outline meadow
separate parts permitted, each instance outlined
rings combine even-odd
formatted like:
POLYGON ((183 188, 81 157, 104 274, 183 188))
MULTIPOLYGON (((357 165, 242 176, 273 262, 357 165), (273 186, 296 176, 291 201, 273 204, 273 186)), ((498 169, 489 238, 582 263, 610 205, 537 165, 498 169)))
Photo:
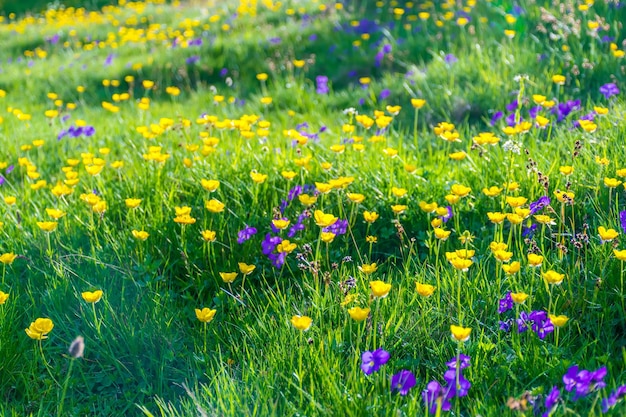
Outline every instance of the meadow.
POLYGON ((363 0, 120 1, 107 5, 95 0, 88 9, 55 3, 42 11, 38 4, 7 0, 0 3, 0 415, 5 416, 470 416, 626 416, 626 101, 626 4, 620 1, 460 0, 433 1, 363 0))

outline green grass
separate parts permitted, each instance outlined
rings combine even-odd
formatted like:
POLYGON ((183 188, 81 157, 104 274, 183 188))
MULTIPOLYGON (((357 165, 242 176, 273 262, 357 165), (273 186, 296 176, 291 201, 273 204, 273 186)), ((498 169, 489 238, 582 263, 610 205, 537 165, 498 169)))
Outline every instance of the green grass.
MULTIPOLYGON (((562 391, 553 415, 600 415, 600 401, 624 383, 626 373, 624 266, 613 250, 624 250, 624 184, 609 189, 604 178, 623 180, 626 159, 623 92, 606 100, 598 89, 609 82, 624 90, 623 61, 601 37, 611 36, 619 51, 626 9, 597 3, 587 11, 568 9, 554 26, 545 17, 566 4, 525 2, 514 22, 504 16, 515 11, 511 2, 493 1, 459 5, 353 1, 343 5, 307 0, 272 8, 262 1, 253 17, 236 2, 164 4, 139 3, 105 8, 84 18, 68 10, 39 19, 7 17, 0 25, 0 118, 0 198, 0 253, 15 253, 18 258, 2 266, 1 292, 10 296, 0 307, 0 415, 155 415, 426 415, 421 393, 431 379, 443 382, 446 363, 461 352, 472 357, 464 376, 473 384, 466 397, 453 399, 451 415, 523 415, 506 407, 509 398, 536 397, 539 410, 553 385, 562 391), (536 93, 558 103, 581 102, 562 122, 548 108, 538 110, 551 124, 506 136, 504 120, 490 123, 497 110, 528 120, 536 93), (506 197, 525 196, 524 208, 545 194, 552 202, 540 212, 555 220, 552 226, 538 226, 532 238, 521 235, 536 220, 531 215, 520 224, 489 222, 487 212, 513 213, 506 197), (303 229, 288 240, 298 246, 277 269, 261 249, 272 220, 284 215, 293 227, 302 213, 303 229), (563 327, 541 339, 534 332, 500 331, 498 322, 535 309, 570 318, 563 327), (563 375, 574 364, 585 370, 607 367, 606 387, 576 401, 563 389, 563 375), (279 212, 294 185, 309 186, 308 194, 341 177, 350 180, 318 198, 307 210, 296 197, 279 212), (316 209, 348 221, 345 233, 324 244, 313 216, 316 209), (370 117, 394 104, 402 107, 384 132, 364 126, 349 109, 370 117), (421 201, 451 207, 453 217, 441 227, 452 233, 446 240, 436 239, 432 221, 441 215, 420 210, 421 201), (381 347, 390 353, 390 361, 368 377, 361 369, 361 353, 381 347), (492 241, 506 242, 521 271, 507 276, 489 247, 492 241), (405 397, 390 391, 390 378, 403 368, 415 374, 416 384, 405 397), (50 318, 55 325, 45 340, 31 340, 23 330, 38 318, 50 318), (475 250, 468 272, 458 272, 446 258, 459 249, 475 250), (608 108, 608 114, 594 118, 598 129, 588 133, 573 123, 595 107, 608 108), (499 300, 510 291, 528 293, 528 300, 498 315, 499 300), (96 129, 93 136, 57 138, 58 134, 80 120, 96 129), (454 122, 460 141, 446 142, 433 129, 441 122, 454 122), (51 207, 65 212, 49 235, 38 228, 51 207), (225 283, 219 273, 238 271, 240 262, 256 266, 250 275, 225 283), (458 344, 450 335, 450 324, 472 328, 469 340, 458 344), (386 298, 374 298, 369 284, 377 279, 393 285, 386 298), (195 223, 184 226, 174 221, 176 207, 190 207, 195 223), (84 357, 73 359, 67 349, 78 334, 85 338, 84 357), (310 316, 313 326, 303 333, 289 322, 294 315, 310 316), (479 132, 492 132, 501 139, 495 146, 474 144, 479 132), (548 285, 541 275, 550 269, 565 275, 562 285, 548 285), (353 306, 372 308, 366 320, 358 323, 347 312, 353 306), (196 319, 195 309, 216 309, 215 319, 205 325, 196 319), (470 193, 449 204, 455 183, 472 188, 470 193), (619 235, 608 243, 599 239, 598 227, 614 228, 619 235), (85 302, 80 294, 100 289, 104 295, 95 305, 85 302), (226 204, 223 213, 210 213, 204 204, 214 198, 226 204), (603 19, 607 26, 597 36, 587 30, 587 22, 603 19), (328 76, 329 94, 316 93, 316 76, 328 76), (258 230, 248 241, 238 244, 238 233, 248 225, 258 230), (557 202, 556 190, 575 193, 572 205, 557 202), (431 297, 416 292, 416 282, 437 286, 431 297), (545 256, 540 268, 528 266, 530 251, 545 256), (71 194, 55 196, 54 186, 69 180, 71 194), (220 188, 210 193, 200 181, 218 179, 220 188), (495 185, 504 190, 492 198, 480 190, 495 185), (95 193, 104 203, 93 207, 84 200, 95 193), (203 241, 202 230, 216 231, 215 242, 203 241), (425 98, 426 106, 414 111, 410 99, 425 98), (364 221, 364 210, 381 216, 371 224, 364 221), (348 193, 363 193, 363 203, 352 203, 348 193), (136 209, 126 207, 128 197, 143 200, 136 209), (250 177, 254 171, 268 176, 260 185, 250 177), (385 44, 390 47, 378 66, 374 63, 385 44), (144 242, 132 236, 133 230, 150 234, 144 242), (119 107, 115 113, 102 108, 103 100, 119 107), (561 87, 551 81, 559 73, 567 78, 561 87), (558 169, 572 165, 575 172, 565 177, 558 169), (378 265, 373 274, 362 272, 371 262, 378 265), (392 205, 407 205, 401 215, 393 212, 392 205), (149 109, 139 109, 141 98, 149 98, 149 109), (166 87, 179 87, 181 95, 168 94, 166 87), (457 161, 448 155, 463 151, 466 157, 457 161), (396 7, 407 8, 401 18, 393 15, 396 7), (353 29, 364 18, 370 29, 353 29), (470 22, 458 21, 463 6, 470 22), (360 77, 371 77, 369 86, 360 86, 360 77), (519 184, 517 191, 504 189, 511 181, 519 184), (143 88, 143 80, 155 81, 154 88, 143 88), (305 140, 296 131, 319 135, 305 140), (180 45, 201 38, 200 45, 180 45), (516 30, 511 40, 503 30, 516 30), (520 105, 505 108, 518 97, 520 105), (128 100, 113 100, 126 92, 128 100), (300 69, 293 60, 306 60, 300 69), (290 181, 283 172, 296 172, 290 181)), ((621 416, 623 402, 608 413, 621 416)))

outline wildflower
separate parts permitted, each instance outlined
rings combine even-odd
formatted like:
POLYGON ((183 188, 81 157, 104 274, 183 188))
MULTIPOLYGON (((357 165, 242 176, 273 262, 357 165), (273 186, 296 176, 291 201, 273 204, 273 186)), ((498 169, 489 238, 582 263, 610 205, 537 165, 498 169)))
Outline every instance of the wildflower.
POLYGON ((387 297, 388 294, 392 286, 392 285, 379 280, 375 280, 377 281, 370 281, 370 286, 372 293, 373 296, 377 298, 383 298, 387 297))
POLYGON ((614 249, 613 251, 615 258, 621 261, 626 261, 626 249, 624 250, 620 250, 614 249))
POLYGON ((56 230, 57 226, 58 226, 58 222, 50 221, 44 221, 42 222, 37 222, 38 227, 43 231, 48 233, 53 231, 56 230))
POLYGON ((415 109, 419 109, 423 107, 426 103, 426 100, 422 99, 414 98, 411 99, 411 104, 415 109))
POLYGON ((428 203, 424 202, 426 201, 420 201, 419 206, 421 210, 427 213, 431 213, 435 211, 438 207, 438 205, 436 202, 428 203))
POLYGON ((527 257, 529 265, 532 267, 539 267, 541 266, 544 259, 544 257, 540 255, 529 253, 527 257))
POLYGON ((445 240, 443 241, 447 240, 451 233, 451 231, 447 231, 441 228, 435 228, 433 232, 436 238, 438 239, 445 240))
POLYGON ((449 260, 449 261, 455 269, 459 270, 463 272, 468 272, 469 268, 473 263, 473 261, 469 259, 464 259, 457 257, 454 258, 449 260))
POLYGON ((238 274, 237 272, 219 272, 219 274, 222 279, 225 283, 232 283, 236 278, 238 274))
POLYGON ((317 201, 317 197, 315 196, 311 196, 307 194, 302 194, 298 196, 299 201, 305 206, 309 206, 313 205, 317 201))
POLYGON ((369 223, 374 223, 379 217, 378 213, 374 212, 366 211, 363 214, 364 220, 369 223))
POLYGON ((622 184, 622 181, 619 180, 615 178, 611 178, 605 177, 604 180, 604 184, 605 186, 610 188, 614 188, 622 184))
POLYGON ((459 197, 464 197, 468 195, 471 191, 471 188, 469 187, 464 186, 460 184, 453 184, 451 188, 451 193, 459 197))
POLYGON ((214 192, 218 189, 220 185, 220 181, 216 180, 211 180, 201 179, 201 186, 206 190, 210 192, 214 192))
POLYGON ((336 234, 331 232, 321 232, 320 235, 320 239, 325 243, 332 243, 332 242, 336 236, 336 234))
POLYGON ((493 253, 494 257, 499 261, 504 262, 509 262, 513 254, 512 252, 509 252, 505 250, 498 250, 494 252, 493 253))
POLYGON ((511 294, 511 292, 507 292, 507 294, 501 299, 499 301, 498 314, 502 314, 512 309, 514 303, 511 294))
POLYGON ((407 395, 411 388, 416 385, 416 379, 414 375, 410 371, 406 370, 402 370, 391 377, 391 391, 397 391, 403 396, 407 395))
POLYGON ((366 275, 368 275, 374 272, 376 272, 377 268, 377 264, 376 263, 372 263, 370 264, 364 264, 358 267, 358 269, 366 275))
POLYGON ((65 216, 67 214, 66 213, 58 209, 55 209, 47 208, 46 211, 47 214, 55 220, 57 220, 65 216))
POLYGON ((428 297, 432 295, 434 292, 436 288, 435 286, 428 284, 424 284, 417 282, 416 283, 416 290, 420 296, 424 297, 428 297))
POLYGON ((607 373, 607 367, 601 367, 595 371, 579 370, 578 366, 576 365, 570 367, 562 379, 565 386, 565 390, 568 392, 575 390, 573 401, 586 396, 593 391, 601 389, 606 386, 604 379, 607 373))
POLYGON ((602 243, 609 242, 613 240, 619 235, 617 231, 611 228, 612 229, 607 229, 603 226, 599 226, 601 227, 598 227, 598 232, 602 243))
POLYGON ((569 319, 568 317, 564 315, 560 315, 558 316, 550 314, 549 318, 553 325, 557 327, 561 327, 565 325, 569 319))
POLYGON ((626 396, 626 385, 622 385, 615 390, 611 392, 611 393, 607 398, 602 400, 601 405, 602 413, 606 413, 612 408, 621 400, 626 396))
POLYGON ((327 227, 335 223, 335 222, 339 219, 331 214, 326 214, 320 210, 315 210, 314 214, 314 218, 317 225, 321 227, 327 227))
POLYGON ((259 173, 255 171, 251 171, 250 174, 250 176, 255 183, 257 184, 261 184, 265 182, 268 177, 268 175, 259 173))
POLYGON ((212 199, 208 201, 205 201, 205 207, 209 212, 214 213, 219 213, 224 211, 225 205, 225 204, 216 199, 212 199))
POLYGON ((238 238, 237 240, 238 244, 242 244, 246 241, 248 240, 257 233, 257 229, 253 227, 249 226, 246 226, 246 227, 238 232, 238 238))
POLYGON ((272 224, 276 229, 281 230, 282 230, 288 227, 290 223, 291 222, 287 219, 274 219, 273 221, 272 219, 272 224))
POLYGON ((379 370, 381 366, 387 363, 390 357, 390 354, 382 348, 380 348, 373 351, 364 351, 361 356, 362 363, 361 364, 361 369, 365 375, 370 375, 375 372, 379 370))
POLYGON ((348 312, 351 318, 358 322, 365 320, 368 317, 371 310, 372 309, 368 308, 353 307, 348 310, 348 312))
POLYGON ((84 301, 88 303, 97 303, 101 299, 103 295, 103 291, 101 290, 97 290, 92 292, 86 291, 87 292, 82 292, 81 295, 84 301))
POLYGON ((308 331, 310 328, 312 324, 312 320, 310 317, 306 316, 305 316, 296 315, 292 316, 291 321, 292 325, 297 329, 303 331, 308 331))
POLYGON ((484 194, 489 197, 495 197, 499 195, 503 190, 504 189, 496 186, 490 186, 492 187, 482 189, 483 194, 484 194))
POLYGON ((521 292, 519 293, 511 293, 511 298, 515 304, 522 304, 528 298, 528 294, 524 293, 525 292, 521 292))
POLYGON ((216 313, 216 309, 211 309, 207 307, 202 308, 204 309, 195 309, 196 318, 201 322, 205 323, 209 323, 213 320, 216 313))
POLYGON ((409 206, 403 205, 392 205, 391 208, 395 215, 396 214, 402 214, 408 207, 409 206))
POLYGON ((495 224, 499 224, 503 222, 506 217, 506 214, 499 212, 488 212, 487 215, 490 221, 495 224))
POLYGON ((565 76, 561 75, 553 75, 552 78, 552 80, 555 84, 560 85, 564 85, 566 80, 565 76))
POLYGON ((549 225, 554 225, 555 223, 554 219, 547 215, 535 215, 534 217, 537 222, 541 224, 551 226, 549 225))
POLYGON ((352 193, 347 193, 346 195, 350 201, 355 202, 353 203, 359 204, 363 202, 365 198, 366 197, 362 194, 352 193))
POLYGON ((47 318, 36 318, 35 322, 31 322, 29 328, 25 329, 26 334, 32 339, 38 340, 42 340, 47 338, 47 334, 54 328, 54 324, 51 319, 47 318))
POLYGON ((284 239, 286 240, 281 241, 276 247, 277 252, 286 254, 290 253, 294 250, 296 249, 297 245, 298 244, 292 243, 288 240, 284 239))
POLYGON ((12 252, 8 252, 10 253, 5 253, 1 255, 0 256, 0 263, 4 264, 5 265, 11 265, 17 257, 17 255, 12 252))
POLYGON ((472 330, 471 328, 465 328, 461 326, 451 325, 450 328, 453 339, 460 342, 464 342, 468 340, 469 340, 470 334, 472 330))
POLYGON ((504 270, 507 275, 512 275, 520 271, 521 266, 520 262, 516 261, 509 264, 504 264, 502 265, 502 269, 504 270))
POLYGON ((2 291, 0 291, 0 305, 6 304, 5 303, 8 299, 9 298, 9 294, 2 291))
POLYGON ((553 270, 549 270, 543 273, 543 275, 544 279, 550 284, 560 285, 562 282, 565 276, 564 274, 557 273, 557 272, 553 270))
POLYGON ((256 266, 252 264, 248 264, 240 262, 239 261, 238 265, 240 272, 245 276, 250 274, 255 270, 256 266))
POLYGON ((422 393, 422 398, 430 414, 436 414, 439 408, 443 411, 449 411, 451 408, 451 404, 448 397, 448 389, 444 387, 437 381, 433 380, 427 384, 426 389, 422 393))
POLYGON ((215 241, 216 237, 216 233, 215 231, 207 230, 203 230, 200 232, 202 239, 206 242, 211 242, 215 241))
POLYGON ((606 84, 605 84, 599 88, 599 92, 604 95, 605 98, 608 99, 612 96, 619 94, 620 90, 619 89, 616 85, 615 83, 608 83, 606 84))
POLYGON ((132 234, 134 238, 138 240, 145 241, 149 236, 149 235, 146 231, 142 231, 132 230, 132 234))

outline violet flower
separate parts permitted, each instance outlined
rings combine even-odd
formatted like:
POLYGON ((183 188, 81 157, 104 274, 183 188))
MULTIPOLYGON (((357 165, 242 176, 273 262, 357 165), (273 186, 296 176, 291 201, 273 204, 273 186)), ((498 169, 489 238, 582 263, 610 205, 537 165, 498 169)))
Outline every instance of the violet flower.
POLYGON ((238 237, 237 241, 239 244, 243 244, 244 242, 248 240, 257 233, 257 229, 253 227, 249 226, 246 226, 245 228, 238 232, 238 237))
POLYGON ((414 375, 410 371, 406 370, 402 370, 391 377, 391 391, 399 391, 400 395, 405 396, 409 393, 410 389, 416 385, 416 379, 414 375))
POLYGON ((447 391, 438 381, 434 380, 429 382, 426 388, 422 393, 422 398, 430 414, 436 414, 438 406, 438 401, 440 401, 442 411, 449 411, 451 408, 451 404, 449 400, 445 395, 447 391))
POLYGON ((361 358, 362 359, 361 370, 366 374, 364 375, 369 375, 379 370, 381 366, 387 363, 390 357, 390 354, 382 348, 380 348, 373 351, 366 351, 362 353, 361 358))
POLYGON ((612 96, 616 95, 620 93, 619 89, 615 83, 607 83, 599 88, 599 92, 604 95, 605 98, 608 99, 612 96))

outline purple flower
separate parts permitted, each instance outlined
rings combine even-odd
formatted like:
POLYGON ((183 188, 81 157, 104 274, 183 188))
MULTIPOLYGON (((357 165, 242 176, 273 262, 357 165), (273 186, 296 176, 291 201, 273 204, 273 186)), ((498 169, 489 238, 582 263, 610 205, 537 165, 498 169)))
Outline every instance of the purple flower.
POLYGON ((533 202, 531 202, 529 206, 530 210, 530 215, 533 215, 543 208, 549 206, 551 202, 551 199, 547 196, 542 196, 537 200, 533 202))
POLYGON ((380 101, 382 101, 389 97, 391 94, 390 90, 386 89, 385 89, 381 91, 379 98, 380 101))
POLYGON ((545 405, 546 411, 542 415, 542 417, 549 417, 554 410, 557 404, 560 397, 560 392, 557 386, 553 386, 550 392, 545 400, 545 405))
POLYGON ((499 328, 500 330, 508 333, 510 331, 511 327, 511 321, 509 320, 505 320, 507 321, 499 321, 499 328))
POLYGON ((626 385, 622 385, 610 394, 608 398, 602 400, 601 406, 602 408, 602 412, 605 413, 611 408, 615 406, 622 398, 626 396, 626 385))
POLYGON ((391 377, 391 391, 397 391, 403 396, 407 395, 411 388, 416 385, 416 379, 414 375, 410 371, 406 370, 402 370, 391 377))
POLYGON ((189 57, 185 60, 185 62, 187 65, 191 65, 195 64, 200 60, 200 56, 198 55, 194 55, 189 57))
POLYGON ((115 56, 114 54, 109 54, 105 60, 104 65, 105 66, 110 66, 112 63, 115 56))
POLYGON ((470 365, 470 356, 464 354, 460 354, 458 358, 456 357, 446 363, 449 369, 456 369, 457 363, 458 362, 460 366, 460 369, 464 369, 469 367, 470 365))
POLYGON ((504 116, 503 112, 499 111, 498 111, 492 116, 491 121, 491 126, 493 126, 504 116))
POLYGON ((6 181, 5 177, 1 175, 0 176, 0 186, 2 186, 6 181))
POLYGON ((328 77, 323 75, 321 75, 316 77, 316 93, 322 95, 328 94, 329 90, 328 85, 328 77))
POLYGON ((445 223, 447 223, 453 216, 453 211, 451 206, 447 206, 446 208, 447 210, 447 214, 440 216, 440 219, 445 223))
POLYGON ((381 366, 387 363, 390 357, 390 354, 382 348, 380 348, 373 351, 366 351, 362 353, 361 358, 362 359, 361 370, 366 374, 364 375, 369 375, 379 370, 381 366))
POLYGON ((518 109, 518 100, 516 99, 510 103, 505 106, 507 107, 505 107, 508 112, 512 112, 518 109))
POLYGON ((467 395, 471 387, 471 383, 459 372, 458 381, 457 380, 456 369, 448 369, 444 374, 444 379, 448 384, 449 388, 448 389, 447 398, 458 397, 463 397, 467 395))
POLYGON ((621 212, 620 212, 619 216, 622 230, 626 233, 626 210, 621 212))
POLYGON ((506 312, 512 309, 513 307, 513 301, 511 296, 511 292, 509 290, 505 296, 505 297, 500 300, 499 299, 499 304, 498 313, 501 314, 506 312))
POLYGON ((346 233, 347 231, 348 223, 348 219, 344 220, 340 219, 330 226, 323 228, 323 232, 330 232, 335 234, 336 235, 342 235, 346 233))
POLYGON ((16 167, 12 164, 13 165, 10 165, 6 168, 5 173, 5 174, 9 175, 14 169, 16 167))
POLYGON ((536 106, 529 109, 529 116, 531 119, 535 119, 537 115, 542 108, 541 106, 536 106))
POLYGON ((425 404, 430 414, 436 414, 438 406, 438 399, 441 403, 441 411, 449 411, 451 408, 451 404, 445 394, 447 390, 437 381, 433 380, 434 381, 429 382, 426 388, 422 393, 422 397, 425 404))
POLYGON ((454 55, 450 53, 445 56, 444 59, 445 63, 450 65, 456 63, 458 60, 455 55, 454 55))
POLYGON ((283 252, 275 254, 271 252, 268 256, 273 266, 278 269, 281 269, 285 262, 287 256, 287 252, 283 252))
POLYGON ((242 244, 246 241, 250 239, 251 237, 257 233, 257 229, 253 227, 249 226, 246 226, 245 228, 238 232, 238 238, 237 243, 242 244))
MULTIPOLYGON (((516 114, 514 113, 510 113, 505 119, 505 121, 508 126, 514 126, 516 123, 516 114)), ((521 118, 520 116, 520 120, 521 122, 521 118)))
POLYGON ((606 367, 602 367, 595 371, 579 370, 578 366, 576 365, 570 367, 563 377, 563 382, 565 386, 565 390, 569 392, 575 390, 573 399, 574 401, 587 395, 591 392, 605 387, 606 385, 603 380, 607 373, 606 367))
POLYGON ((619 89, 615 83, 607 83, 599 88, 599 92, 604 95, 605 98, 608 99, 612 96, 616 95, 620 93, 619 89))

